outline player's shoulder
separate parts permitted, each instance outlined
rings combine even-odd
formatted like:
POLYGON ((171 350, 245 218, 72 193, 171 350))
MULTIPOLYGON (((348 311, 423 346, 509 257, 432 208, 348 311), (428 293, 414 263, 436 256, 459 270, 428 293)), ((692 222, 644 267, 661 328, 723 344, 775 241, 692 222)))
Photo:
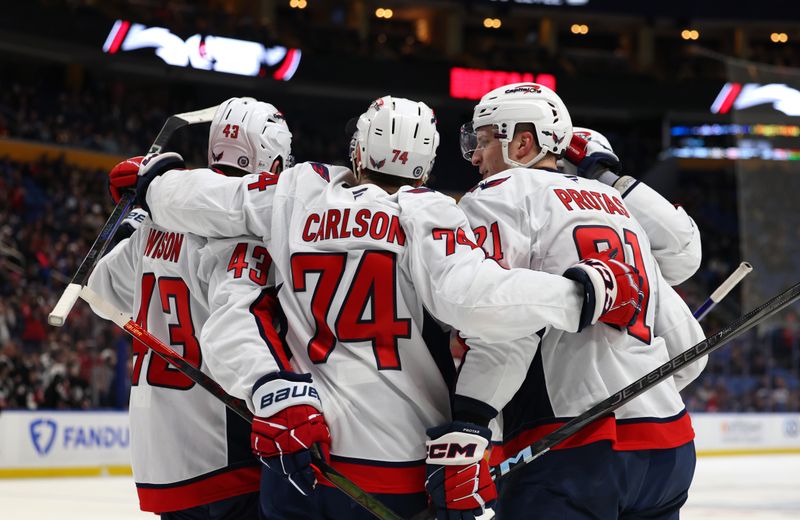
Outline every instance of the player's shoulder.
POLYGON ((308 176, 320 179, 329 184, 332 180, 351 171, 346 167, 317 162, 303 162, 285 170, 280 177, 295 178, 299 178, 308 176))
POLYGON ((437 207, 450 206, 455 206, 456 202, 454 198, 448 195, 425 186, 416 187, 410 186, 403 186, 390 198, 395 198, 398 204, 401 208, 406 207, 423 207, 435 212, 437 207))
POLYGON ((561 181, 562 174, 554 170, 544 170, 528 168, 511 168, 495 174, 483 180, 477 184, 464 195, 468 199, 494 197, 522 197, 532 190, 561 181))

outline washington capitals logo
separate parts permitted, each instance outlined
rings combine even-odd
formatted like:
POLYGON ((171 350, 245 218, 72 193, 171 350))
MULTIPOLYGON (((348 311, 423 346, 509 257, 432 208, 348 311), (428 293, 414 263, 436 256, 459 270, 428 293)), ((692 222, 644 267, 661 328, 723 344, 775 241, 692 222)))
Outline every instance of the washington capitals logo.
POLYGON ((505 94, 520 93, 529 93, 540 94, 541 90, 540 85, 531 83, 531 84, 521 85, 505 90, 505 94))
POLYGON ((52 447, 56 436, 57 426, 54 420, 48 419, 38 419, 31 422, 29 428, 32 442, 37 452, 41 455, 46 455, 52 447))
POLYGON ((212 160, 213 162, 217 162, 220 161, 224 153, 224 151, 222 151, 218 154, 214 154, 212 150, 211 156, 212 154, 212 160))
POLYGON ((551 137, 555 145, 559 145, 563 142, 566 135, 567 134, 563 134, 560 138, 556 133, 548 131, 543 131, 542 133, 547 136, 551 137))
POLYGON ((375 161, 371 156, 369 158, 371 166, 376 169, 381 169, 384 165, 386 161, 385 159, 379 161, 375 161))

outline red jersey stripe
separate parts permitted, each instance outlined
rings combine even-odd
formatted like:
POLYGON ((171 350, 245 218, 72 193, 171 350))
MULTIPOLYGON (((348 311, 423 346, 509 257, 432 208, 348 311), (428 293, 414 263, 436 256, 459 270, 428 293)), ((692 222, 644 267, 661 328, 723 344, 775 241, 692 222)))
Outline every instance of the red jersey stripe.
MULTIPOLYGON (((641 419, 634 422, 620 421, 611 416, 597 421, 553 448, 555 450, 573 448, 604 440, 610 440, 614 450, 625 451, 676 448, 694 439, 694 433, 688 413, 681 413, 670 421, 641 419)), ((507 442, 493 447, 490 456, 490 465, 497 465, 566 423, 566 421, 538 426, 524 431, 507 442)))
MULTIPOLYGON (((393 494, 405 494, 425 492, 424 485, 426 476, 425 463, 404 467, 391 467, 336 461, 330 463, 332 467, 354 482, 365 491, 370 493, 393 494)), ((332 487, 331 483, 325 479, 321 479, 320 484, 332 487)))
POLYGON ((186 484, 168 485, 156 487, 142 487, 137 483, 137 489, 141 510, 157 513, 182 510, 240 495, 259 491, 261 470, 260 465, 241 468, 199 479, 186 484))

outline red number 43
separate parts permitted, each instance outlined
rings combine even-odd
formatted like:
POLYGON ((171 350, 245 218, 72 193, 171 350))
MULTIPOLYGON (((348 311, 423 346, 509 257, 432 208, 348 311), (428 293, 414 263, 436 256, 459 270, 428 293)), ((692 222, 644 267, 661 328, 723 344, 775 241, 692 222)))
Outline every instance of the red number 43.
POLYGON ((239 129, 239 125, 233 125, 227 124, 222 131, 225 136, 229 138, 234 139, 238 138, 239 129))

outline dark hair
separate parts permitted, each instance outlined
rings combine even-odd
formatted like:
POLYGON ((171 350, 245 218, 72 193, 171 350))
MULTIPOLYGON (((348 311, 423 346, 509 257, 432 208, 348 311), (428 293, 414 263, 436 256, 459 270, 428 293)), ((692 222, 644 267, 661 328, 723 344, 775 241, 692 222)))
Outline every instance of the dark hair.
POLYGON ((232 166, 223 164, 211 165, 210 168, 221 171, 225 176, 232 177, 242 177, 250 173, 246 171, 232 166))
POLYGON ((535 126, 533 123, 526 122, 522 122, 515 125, 514 133, 514 137, 523 132, 529 132, 533 135, 534 141, 541 150, 541 146, 539 143, 537 134, 535 126))

